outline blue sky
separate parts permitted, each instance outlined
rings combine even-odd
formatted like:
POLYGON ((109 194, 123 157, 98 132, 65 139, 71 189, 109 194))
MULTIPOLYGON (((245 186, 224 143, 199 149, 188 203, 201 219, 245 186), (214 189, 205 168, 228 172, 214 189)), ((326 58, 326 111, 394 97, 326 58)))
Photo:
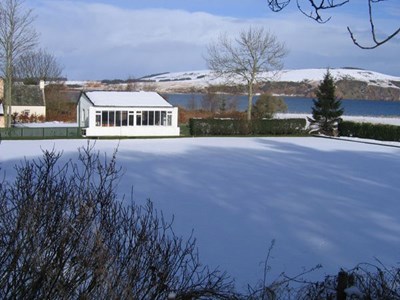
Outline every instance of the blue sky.
MULTIPOLYGON (((347 33, 346 26, 351 26, 360 41, 369 42, 369 27, 366 0, 352 0, 347 6, 326 13, 327 17, 332 16, 331 21, 323 25, 318 24, 302 15, 297 9, 295 1, 281 13, 270 12, 265 0, 216 0, 212 1, 198 0, 88 0, 84 1, 64 0, 27 0, 26 4, 33 9, 37 17, 35 25, 40 34, 41 46, 56 56, 64 67, 65 76, 72 80, 138 77, 154 73, 207 69, 204 59, 207 45, 221 33, 225 32, 233 37, 240 31, 251 26, 263 26, 279 37, 287 46, 289 53, 284 62, 285 68, 289 69, 302 68, 318 68, 352 66, 380 72, 400 77, 400 37, 375 50, 369 51, 359 49, 353 45, 347 33)), ((388 32, 400 26, 400 4, 398 0, 387 0, 375 10, 378 34, 388 32)))

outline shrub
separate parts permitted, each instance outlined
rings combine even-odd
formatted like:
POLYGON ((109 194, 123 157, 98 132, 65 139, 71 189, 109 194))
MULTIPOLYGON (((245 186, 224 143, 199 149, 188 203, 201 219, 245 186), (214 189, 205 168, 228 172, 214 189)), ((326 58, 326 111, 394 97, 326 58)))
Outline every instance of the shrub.
POLYGON ((344 122, 339 123, 339 134, 342 136, 356 137, 363 138, 379 140, 392 141, 400 141, 400 126, 388 125, 381 124, 361 123, 352 122, 346 121, 342 121, 344 122))
POLYGON ((252 113, 252 118, 255 119, 262 119, 266 118, 268 119, 273 118, 274 114, 280 112, 286 112, 287 110, 287 106, 283 98, 273 96, 269 94, 263 94, 261 95, 260 95, 256 102, 253 106, 252 113))
POLYGON ((120 171, 115 162, 115 154, 109 162, 103 160, 88 147, 80 150, 79 163, 74 163, 70 160, 65 163, 60 162, 62 154, 45 151, 41 159, 34 161, 27 161, 16 167, 17 175, 14 182, 0 181, 0 299, 166 299, 173 295, 175 299, 189 299, 206 297, 216 299, 230 299, 232 284, 225 274, 200 264, 195 239, 191 237, 184 239, 175 235, 169 222, 155 210, 150 202, 144 206, 118 201, 115 188, 120 176, 120 171))
POLYGON ((222 135, 226 136, 237 135, 290 135, 303 134, 305 129, 306 123, 306 119, 284 119, 262 120, 252 120, 254 121, 223 119, 191 119, 189 123, 190 129, 190 134, 193 136, 207 136, 222 135))

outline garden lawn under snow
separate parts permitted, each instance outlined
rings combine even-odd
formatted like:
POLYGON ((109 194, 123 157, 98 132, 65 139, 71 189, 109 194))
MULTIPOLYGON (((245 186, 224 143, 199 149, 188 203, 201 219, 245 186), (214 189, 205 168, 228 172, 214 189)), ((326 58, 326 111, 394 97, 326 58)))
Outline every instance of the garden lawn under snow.
MULTIPOLYGON (((323 279, 323 274, 336 274, 340 268, 351 268, 361 262, 375 262, 375 256, 388 266, 396 266, 400 260, 400 148, 328 139, 307 137, 303 138, 206 138, 127 140, 98 140, 94 148, 110 156, 114 148, 118 147, 118 163, 125 170, 119 186, 119 192, 130 196, 132 187, 135 202, 144 204, 149 197, 154 203, 156 208, 163 211, 165 216, 175 216, 174 227, 177 234, 189 236, 192 230, 197 238, 202 262, 226 271, 235 278, 239 289, 244 288, 247 283, 253 284, 262 277, 262 267, 260 263, 266 256, 271 240, 276 240, 269 263, 272 268, 267 279, 273 280, 281 271, 293 276, 320 263, 324 268, 309 275, 310 279, 323 279)), ((44 141, 3 141, 0 145, 0 165, 8 180, 15 176, 13 166, 25 158, 34 158, 41 154, 42 149, 55 149, 64 151, 64 159, 76 158, 78 147, 87 145, 85 140, 48 140, 44 141)))

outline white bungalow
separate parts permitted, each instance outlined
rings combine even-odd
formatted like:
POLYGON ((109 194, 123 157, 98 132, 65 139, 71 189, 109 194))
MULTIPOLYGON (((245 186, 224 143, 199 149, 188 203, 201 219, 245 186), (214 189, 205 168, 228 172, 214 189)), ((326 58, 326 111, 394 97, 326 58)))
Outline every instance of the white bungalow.
POLYGON ((153 92, 91 91, 93 92, 82 92, 77 107, 77 118, 78 124, 82 129, 83 135, 90 137, 103 136, 179 136, 180 132, 178 125, 178 108, 174 107, 157 93, 153 92))

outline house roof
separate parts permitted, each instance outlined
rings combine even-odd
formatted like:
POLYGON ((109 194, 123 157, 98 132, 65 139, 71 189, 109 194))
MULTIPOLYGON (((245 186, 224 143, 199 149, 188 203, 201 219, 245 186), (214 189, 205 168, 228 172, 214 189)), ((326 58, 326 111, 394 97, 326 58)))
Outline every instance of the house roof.
POLYGON ((169 103, 156 92, 145 92, 143 91, 137 92, 109 91, 95 91, 91 92, 86 92, 84 93, 92 103, 96 106, 126 107, 171 107, 173 106, 169 103))
POLYGON ((39 86, 33 85, 27 85, 17 84, 13 86, 12 93, 13 94, 12 101, 12 106, 45 106, 42 92, 39 86))

